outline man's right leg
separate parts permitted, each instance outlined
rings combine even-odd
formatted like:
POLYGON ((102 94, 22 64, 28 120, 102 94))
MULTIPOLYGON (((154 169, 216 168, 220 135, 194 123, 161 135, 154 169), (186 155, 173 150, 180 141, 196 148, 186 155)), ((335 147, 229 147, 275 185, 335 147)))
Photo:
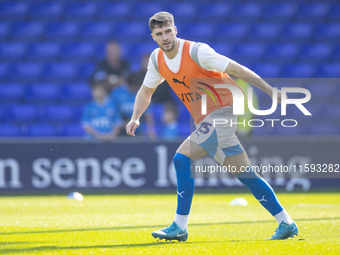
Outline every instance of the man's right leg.
POLYGON ((187 240, 188 236, 187 227, 188 219, 192 201, 194 190, 194 179, 191 172, 191 162, 207 154, 203 148, 190 140, 191 139, 186 139, 181 145, 178 149, 175 155, 173 160, 176 172, 177 180, 177 209, 175 217, 173 224, 166 228, 153 232, 152 235, 157 238, 168 240, 176 240, 183 241, 187 240))

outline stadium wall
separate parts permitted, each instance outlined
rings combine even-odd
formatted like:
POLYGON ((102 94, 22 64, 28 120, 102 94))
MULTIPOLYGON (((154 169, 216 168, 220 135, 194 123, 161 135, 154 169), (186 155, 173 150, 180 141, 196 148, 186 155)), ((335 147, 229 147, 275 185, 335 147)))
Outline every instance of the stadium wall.
MULTIPOLYGON (((108 193, 125 191, 140 192, 148 190, 157 192, 175 189, 176 177, 172 162, 172 158, 180 142, 155 140, 129 139, 118 139, 112 143, 102 143, 80 140, 9 140, 0 142, 0 193, 13 194, 29 192, 30 193, 53 193, 73 191, 94 192, 103 191, 108 193)), ((288 191, 309 191, 315 189, 340 189, 339 176, 339 159, 337 150, 340 143, 340 138, 313 138, 298 139, 284 138, 257 139, 253 138, 242 142, 254 166, 261 170, 261 174, 275 187, 283 188, 288 191)), ((230 191, 243 185, 229 173, 225 178, 215 178, 221 175, 215 169, 214 173, 204 172, 203 165, 210 166, 216 164, 213 159, 206 157, 195 162, 194 170, 196 179, 195 183, 197 189, 221 190, 230 191)))

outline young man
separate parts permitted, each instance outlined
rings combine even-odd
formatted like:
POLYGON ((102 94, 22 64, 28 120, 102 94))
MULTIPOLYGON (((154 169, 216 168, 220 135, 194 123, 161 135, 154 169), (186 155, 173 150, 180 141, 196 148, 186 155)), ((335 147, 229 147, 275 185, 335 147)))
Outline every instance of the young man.
POLYGON ((139 119, 148 106, 153 93, 159 84, 165 79, 186 106, 191 114, 197 127, 196 131, 180 145, 173 159, 177 176, 177 209, 174 222, 170 226, 152 233, 153 237, 168 240, 186 241, 188 237, 187 225, 194 189, 194 180, 191 176, 190 163, 208 154, 216 159, 223 166, 235 166, 238 172, 234 173, 239 180, 246 185, 255 197, 275 218, 278 222, 279 226, 270 240, 277 240, 289 238, 298 234, 298 227, 279 202, 274 192, 267 182, 252 171, 248 157, 235 134, 236 126, 213 125, 214 118, 228 118, 236 122, 236 116, 232 115, 232 97, 230 91, 218 88, 214 91, 214 84, 225 84, 237 86, 228 74, 235 76, 257 87, 272 96, 273 88, 252 71, 247 68, 224 56, 218 54, 206 44, 196 43, 177 38, 177 29, 172 15, 167 12, 159 12, 149 19, 149 23, 153 40, 160 46, 150 56, 148 70, 143 83, 136 97, 134 111, 130 121, 126 127, 127 134, 133 136, 139 124, 139 119), (201 104, 202 96, 200 91, 204 86, 219 94, 219 104, 212 100, 207 100, 206 115, 201 114, 201 104), (246 171, 240 169, 247 166, 246 171))

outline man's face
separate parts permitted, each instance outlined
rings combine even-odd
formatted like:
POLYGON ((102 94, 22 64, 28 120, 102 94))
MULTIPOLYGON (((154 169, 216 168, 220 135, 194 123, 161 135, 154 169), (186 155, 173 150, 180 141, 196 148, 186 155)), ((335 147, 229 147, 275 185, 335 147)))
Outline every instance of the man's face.
POLYGON ((164 27, 155 27, 153 30, 152 35, 153 39, 164 52, 168 52, 172 50, 175 46, 177 32, 177 28, 176 27, 169 24, 167 25, 162 26, 164 27))

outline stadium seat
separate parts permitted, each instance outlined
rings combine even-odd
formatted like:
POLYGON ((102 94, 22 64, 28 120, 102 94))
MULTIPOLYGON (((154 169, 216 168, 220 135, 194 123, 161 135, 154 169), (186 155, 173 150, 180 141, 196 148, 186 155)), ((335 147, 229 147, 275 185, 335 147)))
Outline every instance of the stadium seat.
POLYGON ((207 23, 208 22, 212 23, 225 22, 231 13, 232 7, 229 3, 223 2, 217 2, 213 4, 204 2, 198 5, 197 16, 198 16, 200 21, 203 22, 207 23))
POLYGON ((339 126, 334 125, 332 122, 324 122, 322 123, 317 123, 313 125, 310 126, 308 132, 311 135, 331 135, 329 136, 335 135, 339 135, 340 133, 340 131, 339 126))
POLYGON ((308 82, 307 86, 303 86, 311 92, 312 99, 310 100, 313 102, 324 103, 328 103, 336 100, 337 99, 336 90, 336 85, 328 83, 328 79, 317 79, 313 82, 308 82))
POLYGON ((338 3, 331 5, 331 10, 328 16, 326 17, 330 20, 334 22, 339 22, 340 20, 340 4, 338 3))
POLYGON ((43 119, 44 121, 53 122, 59 122, 64 123, 68 121, 74 121, 75 115, 75 111, 73 107, 69 105, 49 105, 44 107, 43 119))
POLYGON ((80 27, 79 36, 82 39, 88 41, 108 41, 112 36, 114 27, 114 23, 104 22, 88 22, 90 23, 85 23, 80 27))
POLYGON ((313 34, 313 28, 312 24, 306 23, 289 23, 291 24, 286 24, 283 29, 280 37, 281 41, 294 42, 294 43, 309 42, 313 34))
POLYGON ((147 24, 139 22, 128 22, 126 23, 120 23, 116 26, 115 33, 115 37, 122 41, 126 41, 135 42, 137 41, 146 39, 146 38, 150 40, 150 32, 147 24))
POLYGON ((144 22, 157 12, 166 10, 167 8, 166 4, 165 3, 161 1, 149 2, 143 1, 145 2, 138 2, 133 5, 132 8, 134 12, 134 18, 137 19, 142 20, 140 21, 144 22))
POLYGON ((138 43, 136 44, 132 44, 130 50, 127 51, 128 55, 124 55, 131 61, 132 60, 135 60, 140 63, 142 59, 145 54, 151 54, 156 47, 155 43, 153 42, 149 42, 151 43, 146 43, 142 44, 138 43))
POLYGON ((241 59, 247 61, 256 60, 256 62, 259 62, 263 56, 265 52, 265 47, 267 47, 263 44, 258 43, 244 43, 246 44, 241 44, 236 46, 235 49, 235 53, 238 57, 238 59, 241 59))
POLYGON ((19 42, 30 41, 39 41, 44 33, 44 26, 42 23, 38 22, 20 22, 14 24, 11 31, 11 39, 15 41, 21 41, 19 42))
POLYGON ((211 47, 218 53, 227 57, 232 58, 235 53, 234 50, 234 44, 224 43, 220 42, 222 43, 210 43, 210 47, 211 47))
POLYGON ((83 42, 81 43, 68 43, 64 45, 63 44, 62 51, 60 58, 64 61, 73 61, 71 62, 78 61, 82 61, 86 60, 89 61, 94 60, 94 58, 96 51, 96 45, 92 43, 83 42))
POLYGON ((39 112, 37 107, 32 105, 18 104, 20 105, 11 105, 9 108, 9 112, 8 117, 14 122, 21 122, 19 123, 26 122, 33 123, 34 121, 38 119, 40 113, 39 112))
POLYGON ((215 32, 215 26, 214 24, 206 23, 189 23, 178 26, 178 32, 181 34, 185 34, 185 35, 188 40, 202 42, 206 42, 213 41, 213 37, 216 33, 215 32))
POLYGON ((29 15, 32 20, 50 21, 54 20, 58 20, 62 14, 63 10, 63 3, 55 1, 54 1, 46 3, 47 2, 34 2, 30 7, 29 15))
POLYGON ((75 38, 78 34, 78 27, 76 23, 70 22, 52 22, 54 23, 49 23, 46 27, 46 29, 45 38, 49 40, 56 41, 74 41, 75 38))
POLYGON ((81 125, 80 122, 75 122, 77 123, 72 123, 64 126, 63 129, 63 135, 70 137, 83 137, 85 134, 84 130, 81 125))
POLYGON ((214 41, 216 42, 226 42, 226 41, 230 43, 241 43, 245 39, 248 34, 250 27, 248 24, 244 23, 231 23, 226 25, 224 24, 219 24, 215 30, 219 32, 215 34, 214 41))
POLYGON ((66 82, 74 80, 77 76, 78 72, 78 65, 73 63, 61 62, 60 63, 54 62, 55 63, 50 63, 47 67, 47 69, 44 75, 44 80, 47 81, 60 81, 58 82, 64 81, 66 82))
POLYGON ((251 67, 251 69, 263 78, 270 77, 280 77, 281 73, 281 66, 280 64, 270 63, 263 62, 263 63, 256 64, 251 67))
POLYGON ((60 43, 48 42, 38 42, 40 43, 35 43, 31 46, 29 51, 28 52, 28 56, 31 60, 48 61, 52 61, 59 57, 61 50, 61 45, 60 43))
POLYGON ((340 42, 340 24, 338 23, 326 23, 324 24, 318 25, 316 31, 315 30, 315 35, 313 39, 317 41, 320 41, 328 43, 336 44, 340 42))
MULTIPOLYGON (((281 126, 281 124, 276 125, 278 126, 272 127, 270 126, 269 128, 273 129, 272 134, 273 135, 287 136, 291 136, 306 135, 308 129, 309 128, 301 124, 294 127, 287 127, 281 126)), ((286 122, 283 124, 288 125, 294 125, 294 122, 286 122)))
POLYGON ((95 16, 97 11, 97 7, 95 2, 90 1, 88 2, 82 2, 80 5, 79 2, 74 2, 66 3, 64 7, 63 18, 69 20, 73 20, 80 21, 78 20, 84 21, 84 20, 88 21, 92 20, 95 16))
POLYGON ((24 43, 16 42, 12 42, 10 43, 1 43, 0 46, 0 59, 3 61, 21 61, 25 56, 27 48, 27 45, 24 43))
POLYGON ((292 21, 294 17, 297 10, 297 6, 295 3, 289 2, 286 2, 282 3, 274 3, 266 5, 264 9, 265 16, 264 14, 263 17, 265 20, 279 22, 283 22, 281 21, 287 22, 292 21))
POLYGON ((324 115, 324 119, 327 119, 332 121, 336 121, 338 124, 339 126, 340 112, 340 105, 338 101, 337 104, 328 104, 324 105, 323 113, 324 115))
POLYGON ((259 24, 255 24, 250 31, 251 40, 254 41, 258 41, 267 43, 268 42, 272 41, 276 41, 280 34, 281 30, 281 24, 271 23, 257 23, 259 24))
POLYGON ((311 22, 320 22, 324 21, 327 17, 329 13, 330 9, 330 5, 328 3, 324 3, 320 2, 315 3, 307 2, 309 3, 304 3, 300 4, 297 12, 295 16, 296 19, 300 21, 311 22))
POLYGON ((28 135, 34 137, 51 137, 58 136, 59 134, 58 128, 56 126, 47 124, 33 124, 28 127, 28 135))
POLYGON ((10 32, 11 23, 7 22, 0 22, 0 41, 6 41, 8 39, 10 32))
POLYGON ((23 100, 24 96, 25 96, 26 86, 20 84, 10 83, 2 83, 0 86, 0 100, 2 104, 19 103, 23 100))
POLYGON ((0 2, 0 20, 12 21, 23 20, 24 20, 28 13, 28 3, 25 1, 3 1, 5 2, 0 2))
MULTIPOLYGON (((235 4, 233 10, 230 14, 230 17, 233 22, 235 21, 242 22, 252 22, 258 20, 262 14, 262 8, 263 8, 262 4, 258 3, 259 2, 255 2, 253 3, 241 3, 235 4)), ((264 15, 265 16, 268 14, 264 15)))
POLYGON ((176 20, 176 22, 191 22, 195 21, 197 10, 196 11, 196 6, 194 3, 188 2, 178 2, 178 3, 171 5, 169 10, 174 16, 176 20))
POLYGON ((333 49, 332 45, 325 43, 320 43, 318 44, 308 44, 301 47, 301 52, 299 57, 300 61, 307 62, 327 62, 331 57, 333 50, 333 49))
POLYGON ((94 62, 88 62, 80 64, 79 69, 78 75, 76 80, 80 82, 88 82, 90 78, 90 77, 94 72, 96 66, 94 62))
POLYGON ((300 45, 298 44, 287 43, 285 44, 275 44, 271 45, 268 47, 268 51, 266 51, 266 54, 265 58, 271 62, 282 63, 293 63, 293 62, 297 57, 300 51, 300 45))
POLYGON ((150 111, 154 119, 155 124, 157 125, 161 125, 162 123, 162 117, 164 110, 164 105, 162 104, 152 104, 151 107, 150 111))
POLYGON ((14 72, 11 72, 11 78, 12 80, 29 81, 39 81, 43 74, 44 70, 45 69, 43 64, 38 63, 34 62, 25 62, 23 63, 19 63, 14 66, 14 72))
POLYGON ((40 83, 38 84, 34 84, 30 86, 29 85, 28 91, 26 97, 26 101, 30 103, 49 104, 51 104, 59 100, 60 95, 60 86, 57 84, 48 84, 40 83))
POLYGON ((340 78, 340 63, 338 62, 333 62, 335 63, 330 63, 322 64, 320 68, 320 77, 338 78, 340 78))
POLYGON ((63 97, 61 98, 65 103, 72 104, 80 104, 84 105, 85 104, 91 100, 91 92, 90 85, 86 83, 69 83, 65 85, 64 85, 62 89, 62 93, 63 97))
POLYGON ((7 64, 1 63, 0 61, 0 81, 4 81, 7 80, 8 77, 11 69, 9 65, 7 64))
POLYGON ((282 75, 285 77, 308 77, 308 78, 312 77, 316 77, 316 66, 312 64, 302 63, 304 64, 289 64, 284 66, 282 71, 282 75))
POLYGON ((22 133, 20 127, 17 125, 7 123, 5 124, 0 124, 0 136, 3 137, 15 137, 22 136, 22 133))
POLYGON ((109 1, 105 2, 99 2, 98 4, 98 8, 97 17, 99 20, 116 21, 122 21, 129 17, 132 12, 131 9, 131 3, 130 3, 126 1, 122 1, 116 2, 109 1))

